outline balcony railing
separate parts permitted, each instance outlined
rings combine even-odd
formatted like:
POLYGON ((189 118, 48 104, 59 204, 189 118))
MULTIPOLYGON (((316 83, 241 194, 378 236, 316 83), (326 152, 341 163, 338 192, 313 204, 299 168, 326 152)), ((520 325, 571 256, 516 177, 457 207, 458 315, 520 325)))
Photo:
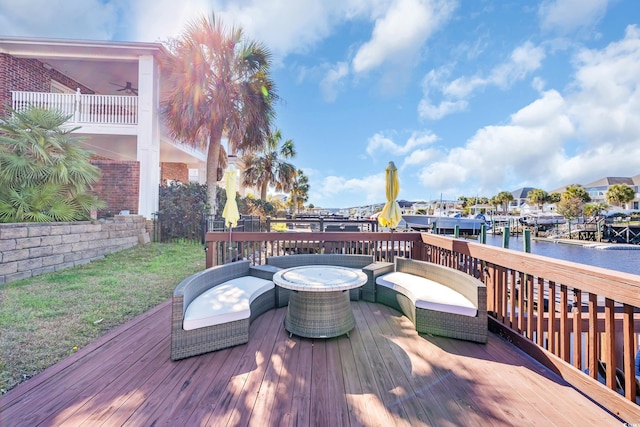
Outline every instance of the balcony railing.
POLYGON ((255 264, 265 264, 267 256, 295 253, 338 253, 371 254, 373 260, 392 261, 396 255, 428 261, 458 269, 483 280, 487 287, 490 329, 518 346, 596 402, 624 419, 640 419, 640 406, 636 404, 638 382, 635 375, 635 356, 638 350, 638 333, 640 326, 640 276, 550 258, 427 233, 405 232, 325 232, 277 233, 211 232, 206 235, 208 267, 239 258, 249 259, 255 264))
POLYGON ((19 111, 30 106, 34 106, 43 108, 54 109, 70 116, 70 121, 74 123, 101 124, 126 125, 136 125, 138 121, 138 96, 132 96, 82 94, 78 91, 74 94, 18 91, 12 91, 12 108, 19 111))

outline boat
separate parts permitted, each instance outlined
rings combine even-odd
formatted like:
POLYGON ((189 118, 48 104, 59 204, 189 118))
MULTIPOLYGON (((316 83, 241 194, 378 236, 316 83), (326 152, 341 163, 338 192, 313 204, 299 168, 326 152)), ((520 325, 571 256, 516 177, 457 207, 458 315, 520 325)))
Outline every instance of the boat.
POLYGON ((491 225, 482 214, 477 214, 472 217, 463 217, 458 213, 451 216, 428 215, 420 214, 403 214, 403 219, 407 224, 407 226, 417 231, 431 230, 435 234, 454 234, 457 226, 459 231, 459 235, 476 236, 480 234, 483 224, 486 230, 490 230, 491 225))
POLYGON ((544 213, 537 213, 525 215, 521 216, 518 220, 522 225, 531 226, 536 226, 539 228, 550 228, 556 225, 562 224, 566 223, 566 219, 562 215, 555 213, 549 212, 544 213))

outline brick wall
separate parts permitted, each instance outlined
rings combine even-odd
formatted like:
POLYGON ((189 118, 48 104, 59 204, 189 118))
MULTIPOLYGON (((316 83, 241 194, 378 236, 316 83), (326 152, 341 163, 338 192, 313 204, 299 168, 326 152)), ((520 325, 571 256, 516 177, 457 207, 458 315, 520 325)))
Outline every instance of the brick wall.
POLYGON ((22 223, 0 224, 0 285, 14 281, 87 263, 111 253, 117 252, 149 241, 149 236, 145 229, 146 221, 144 217, 135 215, 119 216, 110 219, 97 221, 54 223, 22 223))
POLYGON ((51 92, 51 80, 55 80, 74 90, 79 87, 82 93, 94 94, 94 91, 55 70, 50 70, 44 67, 44 63, 36 59, 17 58, 7 54, 0 53, 0 117, 5 117, 7 113, 6 106, 11 106, 12 102, 11 91, 51 92))
POLYGON ((178 180, 183 183, 189 183, 189 176, 188 165, 183 163, 179 163, 163 162, 161 165, 161 182, 165 182, 168 180, 178 180))
POLYGON ((94 186, 93 192, 98 195, 99 198, 107 203, 107 207, 98 212, 98 218, 110 216, 109 211, 112 214, 117 214, 123 210, 128 210, 130 214, 138 214, 140 171, 139 162, 133 161, 123 161, 96 159, 92 159, 91 163, 100 168, 102 175, 100 179, 94 186))

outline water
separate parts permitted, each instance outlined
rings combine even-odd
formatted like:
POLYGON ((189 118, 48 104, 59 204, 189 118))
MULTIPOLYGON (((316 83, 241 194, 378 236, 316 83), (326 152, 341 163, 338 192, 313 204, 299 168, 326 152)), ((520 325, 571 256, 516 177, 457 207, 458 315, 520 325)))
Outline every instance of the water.
MULTIPOLYGON (((606 250, 552 242, 538 241, 532 239, 531 244, 531 253, 544 256, 590 265, 633 274, 640 275, 640 247, 636 246, 629 249, 622 249, 622 245, 615 249, 610 249, 606 250)), ((524 240, 521 234, 518 236, 510 236, 509 243, 509 249, 520 251, 524 250, 524 240)), ((487 233, 487 245, 502 247, 503 236, 487 233)))

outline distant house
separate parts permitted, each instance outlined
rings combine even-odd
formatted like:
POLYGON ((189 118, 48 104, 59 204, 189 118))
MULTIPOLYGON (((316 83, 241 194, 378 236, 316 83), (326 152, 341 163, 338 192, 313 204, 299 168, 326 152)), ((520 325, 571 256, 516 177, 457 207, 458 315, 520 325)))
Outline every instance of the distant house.
POLYGON ((640 210, 640 174, 633 177, 608 177, 602 178, 586 185, 584 185, 585 190, 588 192, 592 202, 601 202, 606 203, 606 193, 614 184, 624 184, 634 189, 635 195, 635 199, 623 207, 629 210, 640 210))
POLYGON ((68 124, 70 128, 80 126, 76 134, 85 138, 83 145, 96 154, 92 162, 102 170, 103 175, 95 190, 108 206, 106 210, 115 213, 127 211, 149 218, 158 210, 158 186, 164 180, 175 180, 204 182, 206 174, 206 154, 169 137, 160 115, 160 104, 165 86, 158 60, 167 53, 162 44, 0 37, 0 118, 8 114, 7 105, 17 110, 33 105, 57 109, 71 116, 68 124))
MULTIPOLYGON (((582 186, 588 193, 593 203, 598 202, 607 203, 606 198, 607 191, 615 184, 624 184, 629 186, 635 191, 635 199, 626 205, 623 209, 632 210, 640 210, 640 174, 632 177, 605 177, 582 186)), ((552 191, 555 193, 564 193, 569 186, 565 186, 552 191)))
POLYGON ((524 187, 519 189, 512 191, 513 200, 509 202, 508 208, 509 212, 517 211, 522 213, 524 207, 524 211, 529 212, 532 210, 527 204, 528 193, 535 189, 532 187, 524 187))

